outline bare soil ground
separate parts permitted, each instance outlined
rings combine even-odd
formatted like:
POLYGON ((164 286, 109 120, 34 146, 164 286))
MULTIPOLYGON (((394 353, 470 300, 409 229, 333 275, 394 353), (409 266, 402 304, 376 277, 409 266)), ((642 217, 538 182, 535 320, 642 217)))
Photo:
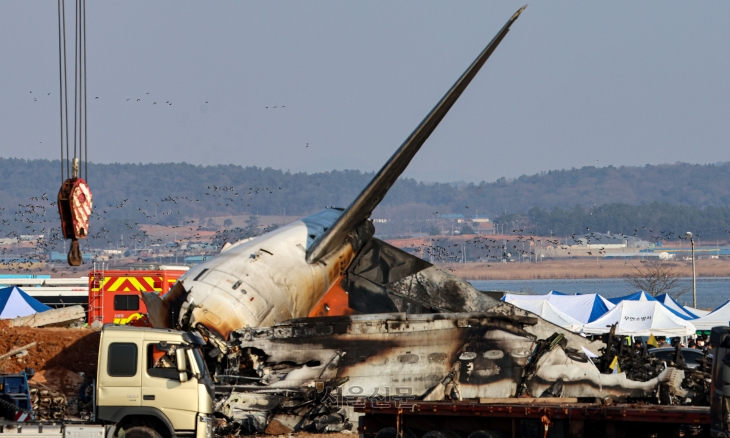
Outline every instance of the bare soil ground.
POLYGON ((64 393, 69 396, 74 394, 83 379, 80 373, 93 377, 96 371, 98 356, 98 346, 100 333, 94 330, 86 329, 71 329, 13 327, 9 328, 0 328, 0 355, 13 349, 27 345, 35 341, 37 346, 27 349, 27 355, 21 356, 12 356, 0 360, 0 373, 13 373, 21 371, 27 367, 32 368, 37 372, 30 383, 40 383, 64 393))

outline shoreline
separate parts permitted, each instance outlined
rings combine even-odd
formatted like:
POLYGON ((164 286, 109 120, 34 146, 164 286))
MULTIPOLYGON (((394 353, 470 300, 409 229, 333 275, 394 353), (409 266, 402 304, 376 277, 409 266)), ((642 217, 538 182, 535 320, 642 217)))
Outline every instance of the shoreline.
MULTIPOLYGON (((586 260, 575 259, 571 260, 549 261, 538 263, 495 263, 439 264, 438 266, 465 280, 475 281, 482 280, 563 280, 590 279, 627 279, 637 274, 637 269, 645 269, 650 266, 650 262, 643 263, 639 260, 586 260)), ((697 278, 707 278, 730 277, 730 260, 714 259, 702 259, 696 261, 697 278)), ((691 261, 668 261, 661 264, 669 267, 679 278, 692 278, 691 261)))
MULTIPOLYGON (((487 280, 567 280, 590 279, 626 279, 636 275, 638 269, 644 269, 657 262, 644 262, 640 260, 613 260, 582 258, 578 259, 551 260, 538 263, 522 263, 518 262, 500 263, 473 262, 464 264, 456 263, 439 263, 434 265, 460 278, 471 281, 487 280)), ((45 264, 29 269, 23 269, 0 267, 0 274, 33 274, 50 275, 54 277, 85 277, 92 268, 86 265, 79 268, 71 268, 60 263, 55 265, 45 264)), ((730 259, 698 259, 696 263, 697 279, 730 277, 730 259)), ((692 278, 691 261, 680 260, 659 262, 668 268, 679 278, 692 278)))

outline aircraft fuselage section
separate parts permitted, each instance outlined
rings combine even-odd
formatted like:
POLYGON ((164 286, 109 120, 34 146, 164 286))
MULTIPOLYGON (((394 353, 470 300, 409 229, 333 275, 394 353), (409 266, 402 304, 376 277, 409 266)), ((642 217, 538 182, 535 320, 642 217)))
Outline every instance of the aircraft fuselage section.
POLYGON ((241 241, 224 250, 214 258, 191 269, 179 280, 187 295, 177 315, 182 316, 189 312, 189 327, 200 324, 226 338, 231 331, 245 327, 269 326, 292 318, 305 317, 323 296, 342 275, 354 258, 356 250, 350 240, 319 262, 312 264, 307 263, 304 256, 308 245, 336 219, 340 212, 336 210, 327 210, 252 239, 241 241))

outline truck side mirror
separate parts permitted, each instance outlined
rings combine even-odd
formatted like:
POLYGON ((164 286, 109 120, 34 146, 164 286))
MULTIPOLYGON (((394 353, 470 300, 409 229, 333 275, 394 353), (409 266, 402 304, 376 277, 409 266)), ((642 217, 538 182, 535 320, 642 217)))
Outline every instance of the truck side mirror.
POLYGON ((176 358, 176 363, 177 369, 179 373, 179 380, 182 382, 187 382, 188 380, 186 351, 182 348, 177 348, 175 352, 176 358))

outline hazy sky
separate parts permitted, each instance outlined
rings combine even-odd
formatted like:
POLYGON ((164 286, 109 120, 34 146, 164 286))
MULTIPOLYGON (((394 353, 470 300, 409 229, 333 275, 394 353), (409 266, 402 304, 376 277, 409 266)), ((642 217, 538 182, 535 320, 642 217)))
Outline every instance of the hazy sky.
MULTIPOLYGON (((198 164, 234 163, 310 172, 352 168, 371 171, 380 167, 522 3, 518 2, 376 1, 241 1, 219 2, 90 0, 87 5, 87 38, 90 160, 97 162, 188 162, 198 164)), ((491 58, 422 149, 404 175, 426 181, 489 181, 547 170, 594 165, 639 165, 677 162, 708 163, 730 160, 730 2, 544 2, 530 4, 491 58)), ((48 0, 0 0, 0 157, 57 158, 59 154, 59 112, 57 2, 48 0)), ((68 0, 69 48, 73 50, 73 2, 68 0)))

